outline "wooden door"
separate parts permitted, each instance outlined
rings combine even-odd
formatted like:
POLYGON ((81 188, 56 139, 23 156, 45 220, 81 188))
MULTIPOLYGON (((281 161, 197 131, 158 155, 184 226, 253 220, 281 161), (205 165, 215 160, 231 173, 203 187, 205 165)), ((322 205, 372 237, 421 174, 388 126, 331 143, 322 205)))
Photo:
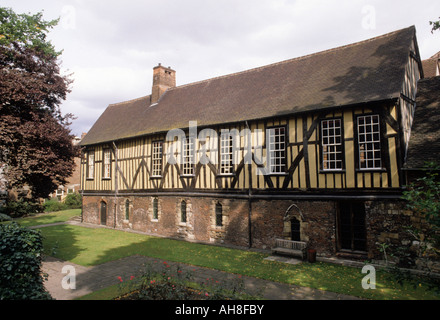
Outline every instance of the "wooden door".
POLYGON ((339 233, 339 248, 343 250, 358 251, 366 251, 366 236, 365 213, 364 202, 341 202, 339 209, 338 225, 339 233))

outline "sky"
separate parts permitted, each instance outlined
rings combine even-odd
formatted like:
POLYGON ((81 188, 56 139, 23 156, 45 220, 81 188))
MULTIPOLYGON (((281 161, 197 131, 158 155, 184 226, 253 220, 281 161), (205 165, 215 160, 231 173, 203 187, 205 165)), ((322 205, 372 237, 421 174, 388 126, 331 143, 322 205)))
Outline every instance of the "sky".
POLYGON ((43 11, 44 20, 60 18, 59 24, 47 35, 57 50, 64 50, 59 60, 63 74, 69 74, 74 81, 66 100, 61 105, 62 113, 73 113, 76 117, 71 126, 72 133, 78 136, 89 130, 109 104, 130 100, 151 94, 153 68, 160 63, 175 70, 177 86, 258 67, 360 41, 414 25, 418 42, 421 58, 426 59, 440 51, 440 30, 432 33, 429 21, 440 20, 440 1, 434 0, 382 0, 378 1, 350 0, 215 0, 138 0, 59 0, 1 0, 0 6, 11 8, 17 13, 35 13, 43 11))

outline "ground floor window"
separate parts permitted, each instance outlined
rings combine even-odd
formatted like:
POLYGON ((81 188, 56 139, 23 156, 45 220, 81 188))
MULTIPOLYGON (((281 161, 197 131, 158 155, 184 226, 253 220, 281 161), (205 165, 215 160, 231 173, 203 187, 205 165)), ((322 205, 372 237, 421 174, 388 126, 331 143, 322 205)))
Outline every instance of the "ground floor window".
POLYGON ((159 199, 155 198, 153 200, 153 220, 158 220, 158 200, 159 199))
POLYGON ((185 200, 184 199, 181 203, 181 221, 182 223, 186 223, 187 221, 187 204, 185 200))
POLYGON ((107 219, 107 203, 105 201, 101 201, 100 204, 100 217, 101 225, 106 225, 107 219))
POLYGON ((365 214, 365 207, 363 202, 340 202, 339 204, 338 221, 338 244, 340 250, 362 251, 366 251, 366 237, 365 214))
POLYGON ((130 203, 128 199, 125 202, 125 219, 128 220, 129 220, 129 219, 130 203))
POLYGON ((215 216, 216 226, 220 227, 223 226, 223 209, 221 204, 220 203, 216 203, 215 210, 215 216))

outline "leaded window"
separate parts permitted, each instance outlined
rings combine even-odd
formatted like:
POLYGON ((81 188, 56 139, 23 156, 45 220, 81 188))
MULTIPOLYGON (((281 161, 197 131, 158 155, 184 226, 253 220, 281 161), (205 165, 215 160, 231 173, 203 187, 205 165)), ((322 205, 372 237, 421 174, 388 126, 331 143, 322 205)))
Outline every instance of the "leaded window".
POLYGON ((187 205, 185 200, 182 200, 181 203, 181 221, 182 223, 186 223, 187 221, 187 205))
POLYGON ((216 203, 215 210, 215 220, 216 226, 220 226, 219 227, 223 226, 223 216, 222 205, 220 203, 216 203))
POLYGON ((162 164, 163 154, 162 156, 163 148, 163 142, 161 141, 157 141, 152 143, 152 176, 155 177, 160 177, 162 173, 162 164))
POLYGON ((232 135, 223 133, 220 138, 220 174, 232 174, 233 172, 233 137, 232 135))
POLYGON ((182 171, 183 175, 193 175, 194 173, 194 167, 195 159, 194 148, 195 142, 194 144, 194 139, 190 137, 184 139, 183 144, 183 158, 182 171))
POLYGON ((103 152, 103 177, 104 179, 108 179, 111 178, 111 150, 109 149, 105 149, 103 152))
POLYGON ((321 135, 322 157, 322 170, 343 170, 343 155, 342 140, 342 136, 341 119, 330 119, 328 120, 323 120, 321 123, 321 135))
POLYGON ((380 131, 380 120, 378 115, 367 115, 363 116, 359 116, 357 124, 358 130, 359 163, 360 169, 378 169, 382 168, 381 152, 380 131))
POLYGON ((87 178, 90 179, 94 179, 94 159, 95 161, 94 153, 93 151, 89 151, 87 154, 87 178))
POLYGON ((158 220, 158 200, 159 199, 155 198, 153 200, 153 218, 154 220, 158 220))
POLYGON ((285 127, 277 127, 268 129, 268 147, 269 155, 268 153, 269 161, 269 167, 270 173, 286 173, 286 150, 285 131, 286 131, 285 127))
POLYGON ((130 203, 130 201, 128 199, 125 202, 125 219, 128 220, 129 220, 130 203))

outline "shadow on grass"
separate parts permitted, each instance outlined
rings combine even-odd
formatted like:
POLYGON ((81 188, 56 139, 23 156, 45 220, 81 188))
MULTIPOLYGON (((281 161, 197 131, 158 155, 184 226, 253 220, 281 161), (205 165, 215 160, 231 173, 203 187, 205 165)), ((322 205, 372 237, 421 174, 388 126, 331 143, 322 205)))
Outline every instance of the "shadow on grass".
MULTIPOLYGON (((365 275, 359 269, 324 263, 289 265, 284 263, 264 260, 267 255, 252 251, 234 249, 223 247, 155 237, 105 228, 92 229, 69 225, 61 225, 42 229, 45 240, 45 248, 46 254, 51 255, 51 250, 55 247, 55 257, 84 266, 90 267, 85 272, 78 276, 77 288, 93 291, 119 283, 118 276, 127 278, 138 273, 145 261, 157 260, 170 262, 177 262, 185 264, 219 270, 238 275, 244 275, 276 282, 320 289, 348 295, 360 296, 371 299, 432 299, 437 298, 423 290, 405 290, 397 284, 384 280, 378 275, 378 290, 362 290, 361 280, 365 275)), ((198 272, 205 269, 197 268, 198 272)))

